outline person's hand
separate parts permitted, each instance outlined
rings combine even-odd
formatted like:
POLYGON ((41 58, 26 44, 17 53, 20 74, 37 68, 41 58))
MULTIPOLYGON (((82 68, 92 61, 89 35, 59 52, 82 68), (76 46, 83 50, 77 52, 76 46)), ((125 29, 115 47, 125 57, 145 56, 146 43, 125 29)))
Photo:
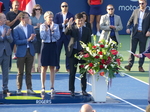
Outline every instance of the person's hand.
POLYGON ((112 29, 116 29, 116 27, 112 25, 108 26, 112 29))
POLYGON ((68 24, 69 27, 74 23, 73 18, 70 18, 68 24))
POLYGON ((15 19, 18 20, 20 19, 20 14, 22 13, 19 13, 16 17, 15 19))
POLYGON ((146 36, 147 37, 149 37, 150 35, 150 31, 147 31, 146 36))
POLYGON ((135 57, 140 58, 142 56, 139 54, 134 54, 135 57))
POLYGON ((34 39, 36 35, 37 34, 31 34, 30 38, 28 38, 28 41, 30 41, 34 39))
POLYGON ((6 33, 6 29, 5 27, 2 33, 1 37, 5 37, 6 33))
POLYGON ((126 32, 128 34, 130 34, 130 29, 127 29, 126 32))
POLYGON ((37 28, 39 28, 41 24, 42 23, 37 23, 37 28))
POLYGON ((64 20, 64 21, 65 26, 68 22, 69 21, 68 18, 64 20))
POLYGON ((79 54, 82 55, 85 53, 82 51, 80 51, 79 54))
POLYGON ((11 32, 11 29, 8 29, 6 33, 6 36, 9 36, 11 32))

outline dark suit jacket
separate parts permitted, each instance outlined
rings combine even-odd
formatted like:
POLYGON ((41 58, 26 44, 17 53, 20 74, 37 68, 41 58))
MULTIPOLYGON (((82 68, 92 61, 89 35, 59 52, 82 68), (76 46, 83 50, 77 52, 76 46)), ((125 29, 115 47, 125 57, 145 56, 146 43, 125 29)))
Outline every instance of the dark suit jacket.
MULTIPOLYGON (((63 22, 63 16, 62 12, 60 12, 56 14, 54 18, 54 23, 58 24, 59 25, 60 33, 61 35, 63 28, 62 24, 63 22)), ((69 12, 68 11, 66 18, 67 19, 68 17, 68 20, 73 17, 75 16, 69 12)), ((67 25, 64 26, 67 27, 67 25)))
MULTIPOLYGON (((70 28, 67 27, 65 33, 66 35, 70 35, 71 36, 68 46, 67 56, 70 57, 72 54, 72 50, 73 52, 74 45, 77 40, 79 35, 79 31, 77 27, 78 26, 73 26, 70 28)), ((90 42, 91 42, 91 36, 89 28, 83 27, 82 28, 82 34, 81 41, 85 43, 86 44, 90 42)))
POLYGON ((29 41, 28 43, 27 38, 28 38, 32 35, 30 34, 34 34, 32 33, 36 34, 35 33, 33 26, 28 24, 27 27, 27 31, 28 29, 27 34, 28 32, 28 37, 26 37, 26 36, 21 25, 22 24, 17 25, 14 29, 14 39, 15 43, 17 46, 16 56, 19 57, 24 57, 26 55, 27 45, 28 44, 30 49, 30 53, 33 57, 35 53, 33 42, 36 41, 36 36, 33 41, 29 41))
MULTIPOLYGON (((133 24, 132 32, 131 36, 134 36, 136 33, 138 29, 138 21, 140 10, 139 9, 135 9, 132 14, 127 24, 127 29, 131 29, 130 28, 133 24)), ((143 18, 142 27, 143 29, 142 30, 143 34, 147 35, 145 34, 147 33, 145 32, 150 31, 150 12, 147 8, 145 11, 145 13, 143 18)))
POLYGON ((86 22, 86 27, 89 28, 90 32, 91 35, 92 33, 91 24, 88 22, 86 22))

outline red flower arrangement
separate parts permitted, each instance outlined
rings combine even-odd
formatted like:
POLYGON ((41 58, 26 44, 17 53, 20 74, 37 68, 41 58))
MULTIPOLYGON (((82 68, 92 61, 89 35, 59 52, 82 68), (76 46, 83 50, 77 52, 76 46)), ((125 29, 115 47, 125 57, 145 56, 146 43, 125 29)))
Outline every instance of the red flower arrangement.
POLYGON ((80 71, 81 75, 87 72, 92 75, 97 74, 99 71, 100 73, 98 74, 101 76, 105 76, 106 73, 108 73, 108 77, 111 78, 115 77, 114 73, 119 73, 119 69, 120 70, 124 69, 121 66, 121 61, 123 61, 123 59, 122 55, 118 52, 116 43, 113 41, 109 41, 102 39, 96 44, 91 43, 87 44, 87 45, 82 42, 81 41, 81 45, 83 48, 83 53, 79 55, 74 55, 80 60, 85 60, 85 63, 81 65, 80 66, 80 71), (100 72, 101 70, 103 72, 100 72))

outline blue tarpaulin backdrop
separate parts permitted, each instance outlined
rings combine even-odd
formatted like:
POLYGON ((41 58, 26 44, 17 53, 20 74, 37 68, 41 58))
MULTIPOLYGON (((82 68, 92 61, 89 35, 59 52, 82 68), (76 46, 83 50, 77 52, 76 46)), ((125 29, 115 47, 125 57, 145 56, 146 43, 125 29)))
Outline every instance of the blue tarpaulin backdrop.
MULTIPOLYGON (((113 4, 115 8, 115 13, 118 15, 120 15, 122 20, 123 26, 124 27, 122 31, 120 31, 120 34, 126 34, 125 29, 126 31, 126 24, 134 9, 138 8, 138 0, 104 0, 104 3, 102 5, 102 11, 104 15, 106 12, 106 6, 109 4, 113 4)), ((60 11, 60 4, 65 1, 66 2, 69 4, 69 11, 74 14, 84 11, 88 13, 89 11, 89 5, 87 4, 87 0, 36 0, 36 3, 41 5, 44 11, 44 12, 49 10, 53 12, 54 14, 60 11)), ((7 13, 9 10, 9 0, 0 0, 4 3, 6 10, 4 13, 7 13)), ((147 0, 148 3, 147 8, 150 9, 150 0, 147 0)), ((95 33, 95 28, 94 31, 95 33)))

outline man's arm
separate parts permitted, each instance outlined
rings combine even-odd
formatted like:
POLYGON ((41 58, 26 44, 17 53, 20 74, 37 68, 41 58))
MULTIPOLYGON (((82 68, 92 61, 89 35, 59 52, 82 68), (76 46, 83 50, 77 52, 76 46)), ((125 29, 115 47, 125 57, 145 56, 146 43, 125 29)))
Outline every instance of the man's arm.
POLYGON ((10 26, 10 28, 13 24, 14 26, 14 24, 18 19, 19 21, 20 15, 19 13, 13 21, 10 21, 8 16, 10 15, 6 15, 7 19, 8 19, 6 23, 6 25, 10 26))

